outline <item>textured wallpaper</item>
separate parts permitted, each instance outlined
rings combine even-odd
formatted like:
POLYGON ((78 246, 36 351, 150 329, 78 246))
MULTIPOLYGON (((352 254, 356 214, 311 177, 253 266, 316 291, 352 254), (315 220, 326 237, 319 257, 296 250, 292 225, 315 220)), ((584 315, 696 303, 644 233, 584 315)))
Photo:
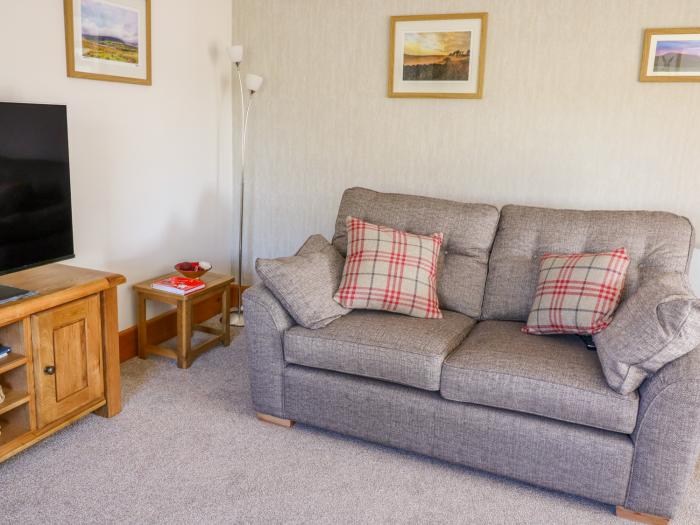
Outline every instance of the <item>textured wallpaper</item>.
POLYGON ((700 226, 700 83, 638 83, 643 31, 647 27, 700 26, 697 0, 461 0, 234 0, 234 42, 246 45, 246 70, 262 74, 267 79, 253 109, 249 141, 249 192, 247 198, 246 271, 251 278, 253 257, 288 255, 311 233, 331 234, 341 193, 346 187, 359 185, 385 191, 405 192, 469 201, 599 209, 661 209, 685 215, 700 226), (392 99, 386 97, 390 15, 480 11, 489 13, 484 92, 482 100, 392 99))

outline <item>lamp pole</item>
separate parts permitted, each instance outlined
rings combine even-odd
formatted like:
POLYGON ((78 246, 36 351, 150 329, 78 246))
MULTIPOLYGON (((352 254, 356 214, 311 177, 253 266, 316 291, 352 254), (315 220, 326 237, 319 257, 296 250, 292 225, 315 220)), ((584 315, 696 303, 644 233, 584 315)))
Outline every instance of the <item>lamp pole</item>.
POLYGON ((243 80, 240 69, 240 65, 243 58, 243 46, 235 45, 230 48, 230 57, 235 66, 239 84, 241 108, 241 156, 240 179, 239 226, 238 253, 238 307, 236 312, 230 315, 230 325, 242 327, 245 325, 242 304, 242 262, 244 219, 245 163, 246 144, 248 121, 255 93, 259 90, 264 79, 257 75, 247 74, 245 80, 246 87, 249 92, 247 104, 244 97, 243 80))

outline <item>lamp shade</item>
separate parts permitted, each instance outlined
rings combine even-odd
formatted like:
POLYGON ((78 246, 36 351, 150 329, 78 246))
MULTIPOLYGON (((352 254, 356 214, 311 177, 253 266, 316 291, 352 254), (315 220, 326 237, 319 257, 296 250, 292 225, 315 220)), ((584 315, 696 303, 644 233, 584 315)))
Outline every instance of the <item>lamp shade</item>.
POLYGON ((235 63, 240 63, 243 59, 243 45, 234 45, 229 48, 229 53, 231 61, 235 63))
POLYGON ((255 92, 259 90, 263 83, 263 77, 253 74, 247 74, 245 78, 245 82, 246 86, 251 92, 255 92))

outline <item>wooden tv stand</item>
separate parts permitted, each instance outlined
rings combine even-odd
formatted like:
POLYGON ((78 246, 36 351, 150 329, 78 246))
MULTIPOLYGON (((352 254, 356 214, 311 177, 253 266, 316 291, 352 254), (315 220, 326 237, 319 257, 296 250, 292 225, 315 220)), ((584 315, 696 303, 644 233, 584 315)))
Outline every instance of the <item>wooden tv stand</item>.
POLYGON ((116 286, 127 281, 121 275, 58 264, 53 264, 0 277, 0 284, 39 292, 35 296, 0 305, 0 343, 12 347, 11 355, 0 360, 0 382, 6 398, 0 405, 0 463, 91 412, 109 418, 121 411, 116 286))

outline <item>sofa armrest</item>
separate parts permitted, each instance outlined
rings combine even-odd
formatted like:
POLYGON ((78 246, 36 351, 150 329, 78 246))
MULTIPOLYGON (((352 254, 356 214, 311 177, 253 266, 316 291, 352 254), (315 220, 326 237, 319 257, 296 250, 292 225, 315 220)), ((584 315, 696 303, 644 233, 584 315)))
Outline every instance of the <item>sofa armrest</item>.
POLYGON ((283 351, 283 334, 296 323, 269 290, 261 283, 246 290, 243 296, 243 310, 245 322, 245 330, 248 354, 252 401, 256 411, 266 414, 284 418, 284 397, 283 374, 285 366, 283 351))
POLYGON ((625 507, 634 511, 666 517, 672 517, 686 493, 687 486, 694 471, 700 449, 700 347, 665 366, 643 383, 639 390, 640 403, 636 427, 631 437, 634 443, 635 449, 626 500, 625 507))

